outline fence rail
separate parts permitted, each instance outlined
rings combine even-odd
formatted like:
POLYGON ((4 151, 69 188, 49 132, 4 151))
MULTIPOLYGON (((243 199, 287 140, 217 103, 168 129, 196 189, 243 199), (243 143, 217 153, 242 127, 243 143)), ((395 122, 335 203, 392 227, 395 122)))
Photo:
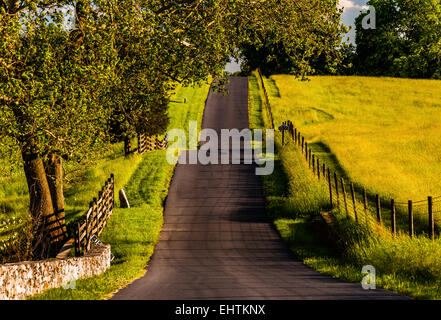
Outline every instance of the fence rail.
POLYGON ((114 175, 112 174, 99 193, 98 198, 94 198, 90 204, 89 209, 84 216, 81 222, 77 223, 74 230, 75 255, 78 256, 87 253, 91 248, 94 236, 99 237, 104 229, 114 209, 114 175))
POLYGON ((271 124, 271 125, 274 130, 274 121, 271 107, 268 95, 264 81, 261 73, 260 69, 257 70, 259 77, 260 81, 262 86, 265 98, 265 107, 267 111, 271 124))
MULTIPOLYGON (((329 199, 330 209, 337 208, 341 209, 348 217, 352 217, 358 223, 374 224, 388 227, 394 236, 400 231, 407 233, 412 237, 416 234, 415 225, 415 219, 426 220, 426 225, 421 232, 428 235, 431 239, 435 239, 435 222, 441 222, 441 196, 435 197, 428 196, 425 200, 402 202, 398 202, 393 199, 383 199, 378 195, 368 197, 367 192, 365 188, 358 188, 352 183, 346 183, 344 177, 340 177, 327 166, 317 155, 313 153, 308 143, 291 121, 287 121, 282 124, 286 126, 294 144, 304 156, 307 163, 307 167, 312 170, 314 176, 325 184, 329 193, 329 199)), ((284 144, 284 133, 282 130, 282 144, 284 144)))
POLYGON ((47 234, 51 244, 58 244, 62 242, 68 238, 68 233, 66 227, 64 218, 60 218, 60 214, 64 212, 64 208, 61 212, 57 212, 50 215, 45 216, 44 226, 46 234, 47 234))
POLYGON ((136 149, 132 149, 131 143, 130 139, 126 139, 124 148, 126 156, 127 155, 134 153, 142 154, 146 152, 157 150, 163 150, 168 148, 167 136, 162 142, 157 136, 148 136, 144 134, 138 134, 137 138, 138 142, 138 145, 136 149))

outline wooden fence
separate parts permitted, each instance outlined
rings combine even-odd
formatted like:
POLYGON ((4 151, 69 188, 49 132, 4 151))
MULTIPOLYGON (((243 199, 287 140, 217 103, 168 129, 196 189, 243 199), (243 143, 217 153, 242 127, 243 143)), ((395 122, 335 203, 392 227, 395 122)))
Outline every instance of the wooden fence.
POLYGON ((270 127, 274 129, 274 123, 273 116, 269 99, 268 95, 264 82, 260 69, 257 70, 259 77, 259 79, 261 83, 261 87, 262 86, 265 98, 264 104, 272 127, 270 127))
POLYGON ((63 243, 68 237, 68 235, 64 217, 63 219, 59 218, 60 214, 64 213, 64 209, 62 212, 58 212, 44 217, 45 220, 43 225, 47 236, 51 244, 57 245, 63 243))
POLYGON ((137 138, 138 142, 138 146, 136 149, 132 149, 130 139, 126 139, 124 148, 125 150, 125 155, 128 155, 134 153, 142 154, 146 152, 150 152, 150 151, 167 149, 168 145, 167 138, 161 141, 157 136, 148 136, 144 134, 138 134, 137 138))
MULTIPOLYGON (((382 199, 378 194, 373 196, 368 194, 365 188, 358 187, 351 183, 347 183, 344 178, 339 176, 328 167, 317 155, 312 152, 312 148, 291 121, 286 121, 284 124, 294 144, 302 153, 309 169, 311 169, 316 178, 324 183, 329 193, 329 209, 338 208, 344 212, 349 217, 354 218, 357 223, 373 223, 390 228, 393 235, 396 235, 399 231, 407 233, 412 237, 417 233, 415 221, 416 217, 423 226, 418 232, 428 235, 431 239, 435 239, 435 221, 441 223, 439 213, 441 213, 441 196, 435 197, 430 196, 426 199, 418 201, 397 202, 393 199, 382 199)), ((282 130, 282 145, 286 136, 282 130)))
POLYGON ((81 222, 77 223, 74 230, 75 255, 78 256, 87 253, 91 248, 94 238, 95 237, 99 237, 104 229, 114 209, 114 175, 112 174, 99 193, 98 198, 94 198, 90 204, 89 209, 84 216, 81 222))

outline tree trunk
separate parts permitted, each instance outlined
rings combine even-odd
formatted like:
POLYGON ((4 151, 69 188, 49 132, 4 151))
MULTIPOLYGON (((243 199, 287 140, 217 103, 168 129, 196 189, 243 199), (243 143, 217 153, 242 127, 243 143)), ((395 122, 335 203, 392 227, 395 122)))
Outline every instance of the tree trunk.
POLYGON ((8 3, 8 13, 13 14, 14 14, 19 10, 20 6, 20 1, 18 0, 9 0, 8 3))
POLYGON ((49 232, 46 231, 46 225, 56 220, 56 216, 53 213, 53 206, 51 194, 44 166, 43 161, 39 155, 34 153, 23 153, 23 164, 28 186, 30 201, 30 213, 33 221, 34 231, 34 238, 36 245, 36 253, 40 258, 44 258, 48 256, 50 248, 50 237, 57 237, 60 233, 59 229, 49 232))
POLYGON ((75 10, 76 8, 76 28, 80 28, 81 29, 85 19, 87 18, 88 11, 90 8, 90 0, 78 0, 77 2, 76 0, 76 5, 75 10))
POLYGON ((63 165, 61 156, 57 154, 50 155, 48 160, 45 164, 47 179, 51 195, 54 212, 56 214, 59 224, 64 232, 67 232, 65 222, 64 200, 63 185, 63 165))

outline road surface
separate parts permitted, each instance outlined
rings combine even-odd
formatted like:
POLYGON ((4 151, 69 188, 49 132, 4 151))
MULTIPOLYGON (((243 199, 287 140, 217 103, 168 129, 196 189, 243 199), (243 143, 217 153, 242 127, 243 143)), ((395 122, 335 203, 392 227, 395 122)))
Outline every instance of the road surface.
MULTIPOLYGON (((177 165, 165 207, 163 231, 145 275, 117 293, 112 299, 231 299, 235 300, 262 299, 395 299, 402 298, 390 292, 378 290, 367 291, 362 289, 360 284, 349 283, 328 277, 310 269, 297 260, 277 233, 265 213, 260 177, 256 176, 254 165, 177 165)), ((202 127, 216 129, 219 133, 222 128, 248 128, 248 78, 231 78, 227 97, 211 91, 207 100, 202 127)))

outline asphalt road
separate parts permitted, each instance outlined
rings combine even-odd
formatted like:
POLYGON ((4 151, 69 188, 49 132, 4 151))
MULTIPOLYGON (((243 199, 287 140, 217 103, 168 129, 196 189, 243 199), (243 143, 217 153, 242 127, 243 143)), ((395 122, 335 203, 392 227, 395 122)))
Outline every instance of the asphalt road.
MULTIPOLYGON (((159 241, 145 275, 117 293, 112 299, 235 299, 239 300, 256 299, 395 299, 402 298, 390 292, 379 290, 364 291, 359 284, 349 283, 331 278, 311 270, 296 259, 273 228, 265 213, 261 182, 259 177, 255 175, 254 165, 187 165, 177 165, 166 203, 164 218, 164 225, 159 241)), ((231 78, 228 96, 210 92, 207 101, 202 128, 212 128, 219 132, 223 128, 233 128, 242 129, 248 127, 248 78, 231 78)))

